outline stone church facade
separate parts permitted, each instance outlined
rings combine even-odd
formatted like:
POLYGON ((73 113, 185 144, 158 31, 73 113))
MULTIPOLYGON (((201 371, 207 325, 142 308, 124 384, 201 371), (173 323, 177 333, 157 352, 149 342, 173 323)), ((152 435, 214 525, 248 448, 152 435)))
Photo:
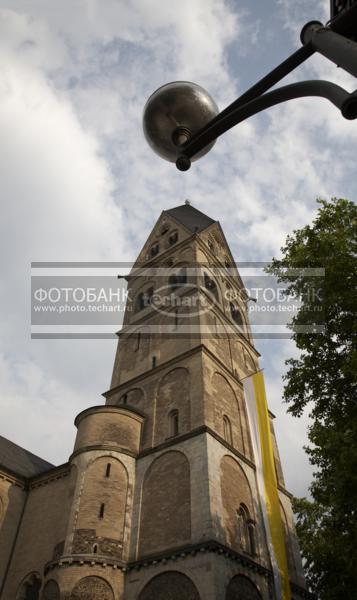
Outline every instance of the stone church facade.
MULTIPOLYGON (((83 411, 75 420, 77 433, 73 451, 67 463, 56 467, 0 437, 0 599, 10 600, 274 600, 273 580, 257 489, 256 473, 241 379, 257 370, 259 357, 250 331, 243 285, 219 223, 187 204, 162 212, 128 278, 129 297, 118 346, 110 389, 104 394, 106 402, 83 411)), ((307 597, 291 507, 291 497, 285 487, 271 416, 275 461, 292 592, 295 600, 307 597)))

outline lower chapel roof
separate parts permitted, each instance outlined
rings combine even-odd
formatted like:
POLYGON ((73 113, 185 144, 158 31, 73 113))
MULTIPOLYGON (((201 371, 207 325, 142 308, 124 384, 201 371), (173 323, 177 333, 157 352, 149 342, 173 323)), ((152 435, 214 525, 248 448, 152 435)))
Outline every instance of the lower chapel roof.
POLYGON ((35 455, 0 435, 0 469, 2 467, 22 477, 32 477, 45 472, 53 468, 52 464, 35 455))

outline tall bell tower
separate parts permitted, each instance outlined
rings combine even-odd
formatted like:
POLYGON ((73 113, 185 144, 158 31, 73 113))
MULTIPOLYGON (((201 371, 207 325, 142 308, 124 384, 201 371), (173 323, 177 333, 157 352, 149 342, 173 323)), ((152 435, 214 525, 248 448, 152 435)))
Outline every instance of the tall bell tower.
MULTIPOLYGON (((128 278, 128 300, 116 356, 110 390, 105 393, 107 406, 121 410, 136 427, 141 424, 140 443, 130 444, 130 426, 119 450, 136 461, 128 476, 128 501, 123 519, 123 544, 122 557, 125 562, 124 600, 253 600, 274 598, 273 579, 258 492, 242 379, 259 369, 259 354, 254 345, 250 329, 244 287, 220 224, 187 203, 161 213, 128 278)), ((294 598, 307 598, 299 552, 294 530, 290 496, 285 487, 271 416, 271 427, 291 586, 294 598)))

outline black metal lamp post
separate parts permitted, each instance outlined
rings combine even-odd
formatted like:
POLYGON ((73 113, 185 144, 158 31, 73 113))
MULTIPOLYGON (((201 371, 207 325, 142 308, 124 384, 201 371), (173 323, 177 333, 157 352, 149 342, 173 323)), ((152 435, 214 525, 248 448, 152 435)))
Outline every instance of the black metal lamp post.
POLYGON ((357 91, 350 93, 332 82, 319 80, 298 82, 267 92, 275 84, 317 51, 357 78, 357 0, 331 0, 331 20, 326 27, 316 21, 308 22, 303 28, 301 34, 302 47, 252 87, 220 113, 214 101, 205 90, 195 84, 187 82, 174 82, 161 87, 149 97, 144 110, 143 126, 146 139, 155 152, 165 159, 176 163, 177 168, 182 171, 189 170, 192 161, 206 154, 212 147, 219 136, 242 121, 272 106, 295 98, 307 96, 319 96, 328 99, 340 110, 344 118, 352 120, 357 118, 357 91))

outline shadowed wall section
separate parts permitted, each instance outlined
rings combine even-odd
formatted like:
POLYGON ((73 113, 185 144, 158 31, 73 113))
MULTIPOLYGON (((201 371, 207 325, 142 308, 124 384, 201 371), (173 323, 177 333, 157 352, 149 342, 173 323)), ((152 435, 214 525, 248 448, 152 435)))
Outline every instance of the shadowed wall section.
POLYGON ((226 600, 262 600, 262 596, 258 591, 255 585, 245 576, 237 575, 230 582, 228 586, 226 596, 226 600))
POLYGON ((171 451, 162 455, 153 462, 146 474, 143 486, 139 554, 144 555, 179 546, 191 541, 191 511, 190 488, 190 467, 187 458, 181 452, 171 451))
POLYGON ((33 573, 29 574, 21 584, 17 592, 16 596, 16 600, 39 600, 40 596, 40 590, 42 582, 39 573, 33 573))
POLYGON ((200 600, 199 594, 193 582, 185 575, 181 573, 173 571, 169 571, 161 574, 153 578, 144 588, 140 594, 138 600, 200 600))
POLYGON ((52 580, 50 580, 45 584, 42 596, 42 600, 60 600, 60 590, 56 581, 52 580))
POLYGON ((242 468, 235 459, 227 455, 221 459, 221 489, 223 509, 223 517, 226 541, 230 546, 238 550, 242 550, 241 545, 241 537, 239 529, 239 510, 242 505, 245 507, 251 519, 254 519, 254 509, 252 495, 248 480, 242 468))
POLYGON ((214 418, 215 430, 224 438, 224 416, 228 417, 232 428, 232 445, 244 454, 245 447, 243 438, 242 417, 238 401, 233 389, 224 376, 217 372, 213 375, 212 382, 212 393, 214 405, 214 418))
POLYGON ((280 507, 280 512, 284 530, 284 537, 288 566, 289 574, 290 578, 295 579, 297 575, 295 562, 291 545, 291 534, 289 531, 289 527, 287 518, 286 513, 280 501, 279 503, 280 507))

